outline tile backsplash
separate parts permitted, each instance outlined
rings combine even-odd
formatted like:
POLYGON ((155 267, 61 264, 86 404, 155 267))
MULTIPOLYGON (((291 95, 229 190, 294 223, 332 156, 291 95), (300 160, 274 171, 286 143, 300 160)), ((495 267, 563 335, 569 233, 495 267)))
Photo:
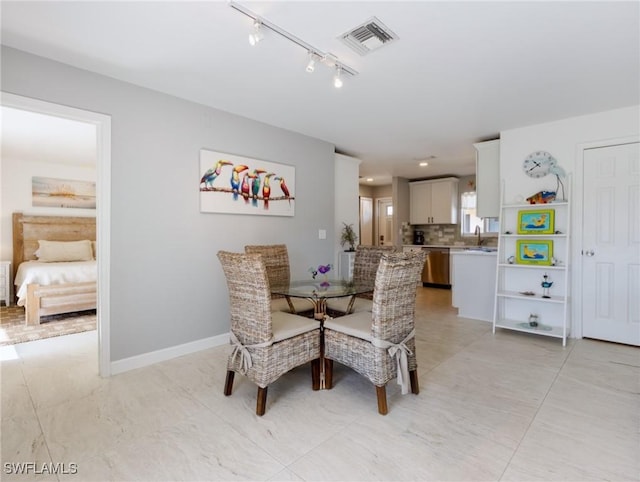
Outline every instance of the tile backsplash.
MULTIPOLYGON (((470 236, 462 237, 460 233, 460 226, 449 224, 425 225, 403 225, 402 229, 403 235, 403 244, 413 244, 413 230, 424 230, 425 245, 457 245, 461 246, 470 245, 476 245, 477 239, 475 236, 470 236)), ((483 240, 483 245, 488 246, 497 246, 497 236, 480 235, 483 240)))

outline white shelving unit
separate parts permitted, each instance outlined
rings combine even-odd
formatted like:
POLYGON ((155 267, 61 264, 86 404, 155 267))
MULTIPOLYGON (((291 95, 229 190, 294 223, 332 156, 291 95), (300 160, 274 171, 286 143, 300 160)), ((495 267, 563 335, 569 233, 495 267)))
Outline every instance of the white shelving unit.
POLYGON ((503 193, 500 211, 500 228, 501 232, 499 236, 493 332, 500 328, 560 338, 564 347, 569 334, 569 301, 570 229, 570 205, 568 201, 556 202, 545 204, 505 204, 503 193), (532 210, 554 209, 554 234, 518 234, 518 212, 532 210), (552 257, 553 265, 531 264, 519 264, 516 255, 517 240, 552 240, 552 257), (543 297, 542 281, 545 273, 553 284, 549 290, 549 298, 543 297), (537 326, 530 326, 529 317, 533 314, 538 316, 537 326), (533 295, 523 294, 532 291, 533 295))

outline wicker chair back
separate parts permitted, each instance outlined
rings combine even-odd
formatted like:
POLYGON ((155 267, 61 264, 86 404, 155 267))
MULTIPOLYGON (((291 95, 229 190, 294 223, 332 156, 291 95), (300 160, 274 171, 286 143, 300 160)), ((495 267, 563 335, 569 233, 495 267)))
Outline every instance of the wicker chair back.
POLYGON ((266 342, 272 338, 271 299, 268 278, 262 255, 256 254, 235 253, 220 251, 218 256, 225 274, 229 293, 231 325, 231 330, 243 345, 251 345, 266 342))

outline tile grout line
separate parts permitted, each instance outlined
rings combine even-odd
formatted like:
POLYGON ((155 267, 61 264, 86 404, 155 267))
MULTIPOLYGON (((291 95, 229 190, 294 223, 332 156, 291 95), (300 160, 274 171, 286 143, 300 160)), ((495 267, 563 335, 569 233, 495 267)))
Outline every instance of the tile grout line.
POLYGON ((560 367, 559 367, 557 372, 538 407, 533 415, 522 436, 513 451, 498 480, 501 481, 512 462, 513 459, 519 450, 522 443, 529 432, 531 427, 535 421, 541 409, 544 405, 550 392, 556 383, 559 376, 566 364, 574 348, 579 340, 576 340, 572 345, 560 367))

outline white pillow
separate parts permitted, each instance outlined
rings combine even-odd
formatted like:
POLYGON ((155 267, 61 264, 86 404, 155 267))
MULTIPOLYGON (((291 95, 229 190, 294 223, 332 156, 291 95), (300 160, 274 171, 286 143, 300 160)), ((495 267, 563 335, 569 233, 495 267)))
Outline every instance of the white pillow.
POLYGON ((93 260, 92 246, 90 240, 72 241, 54 241, 38 240, 39 248, 35 254, 38 257, 39 261, 46 262, 81 261, 93 260))

